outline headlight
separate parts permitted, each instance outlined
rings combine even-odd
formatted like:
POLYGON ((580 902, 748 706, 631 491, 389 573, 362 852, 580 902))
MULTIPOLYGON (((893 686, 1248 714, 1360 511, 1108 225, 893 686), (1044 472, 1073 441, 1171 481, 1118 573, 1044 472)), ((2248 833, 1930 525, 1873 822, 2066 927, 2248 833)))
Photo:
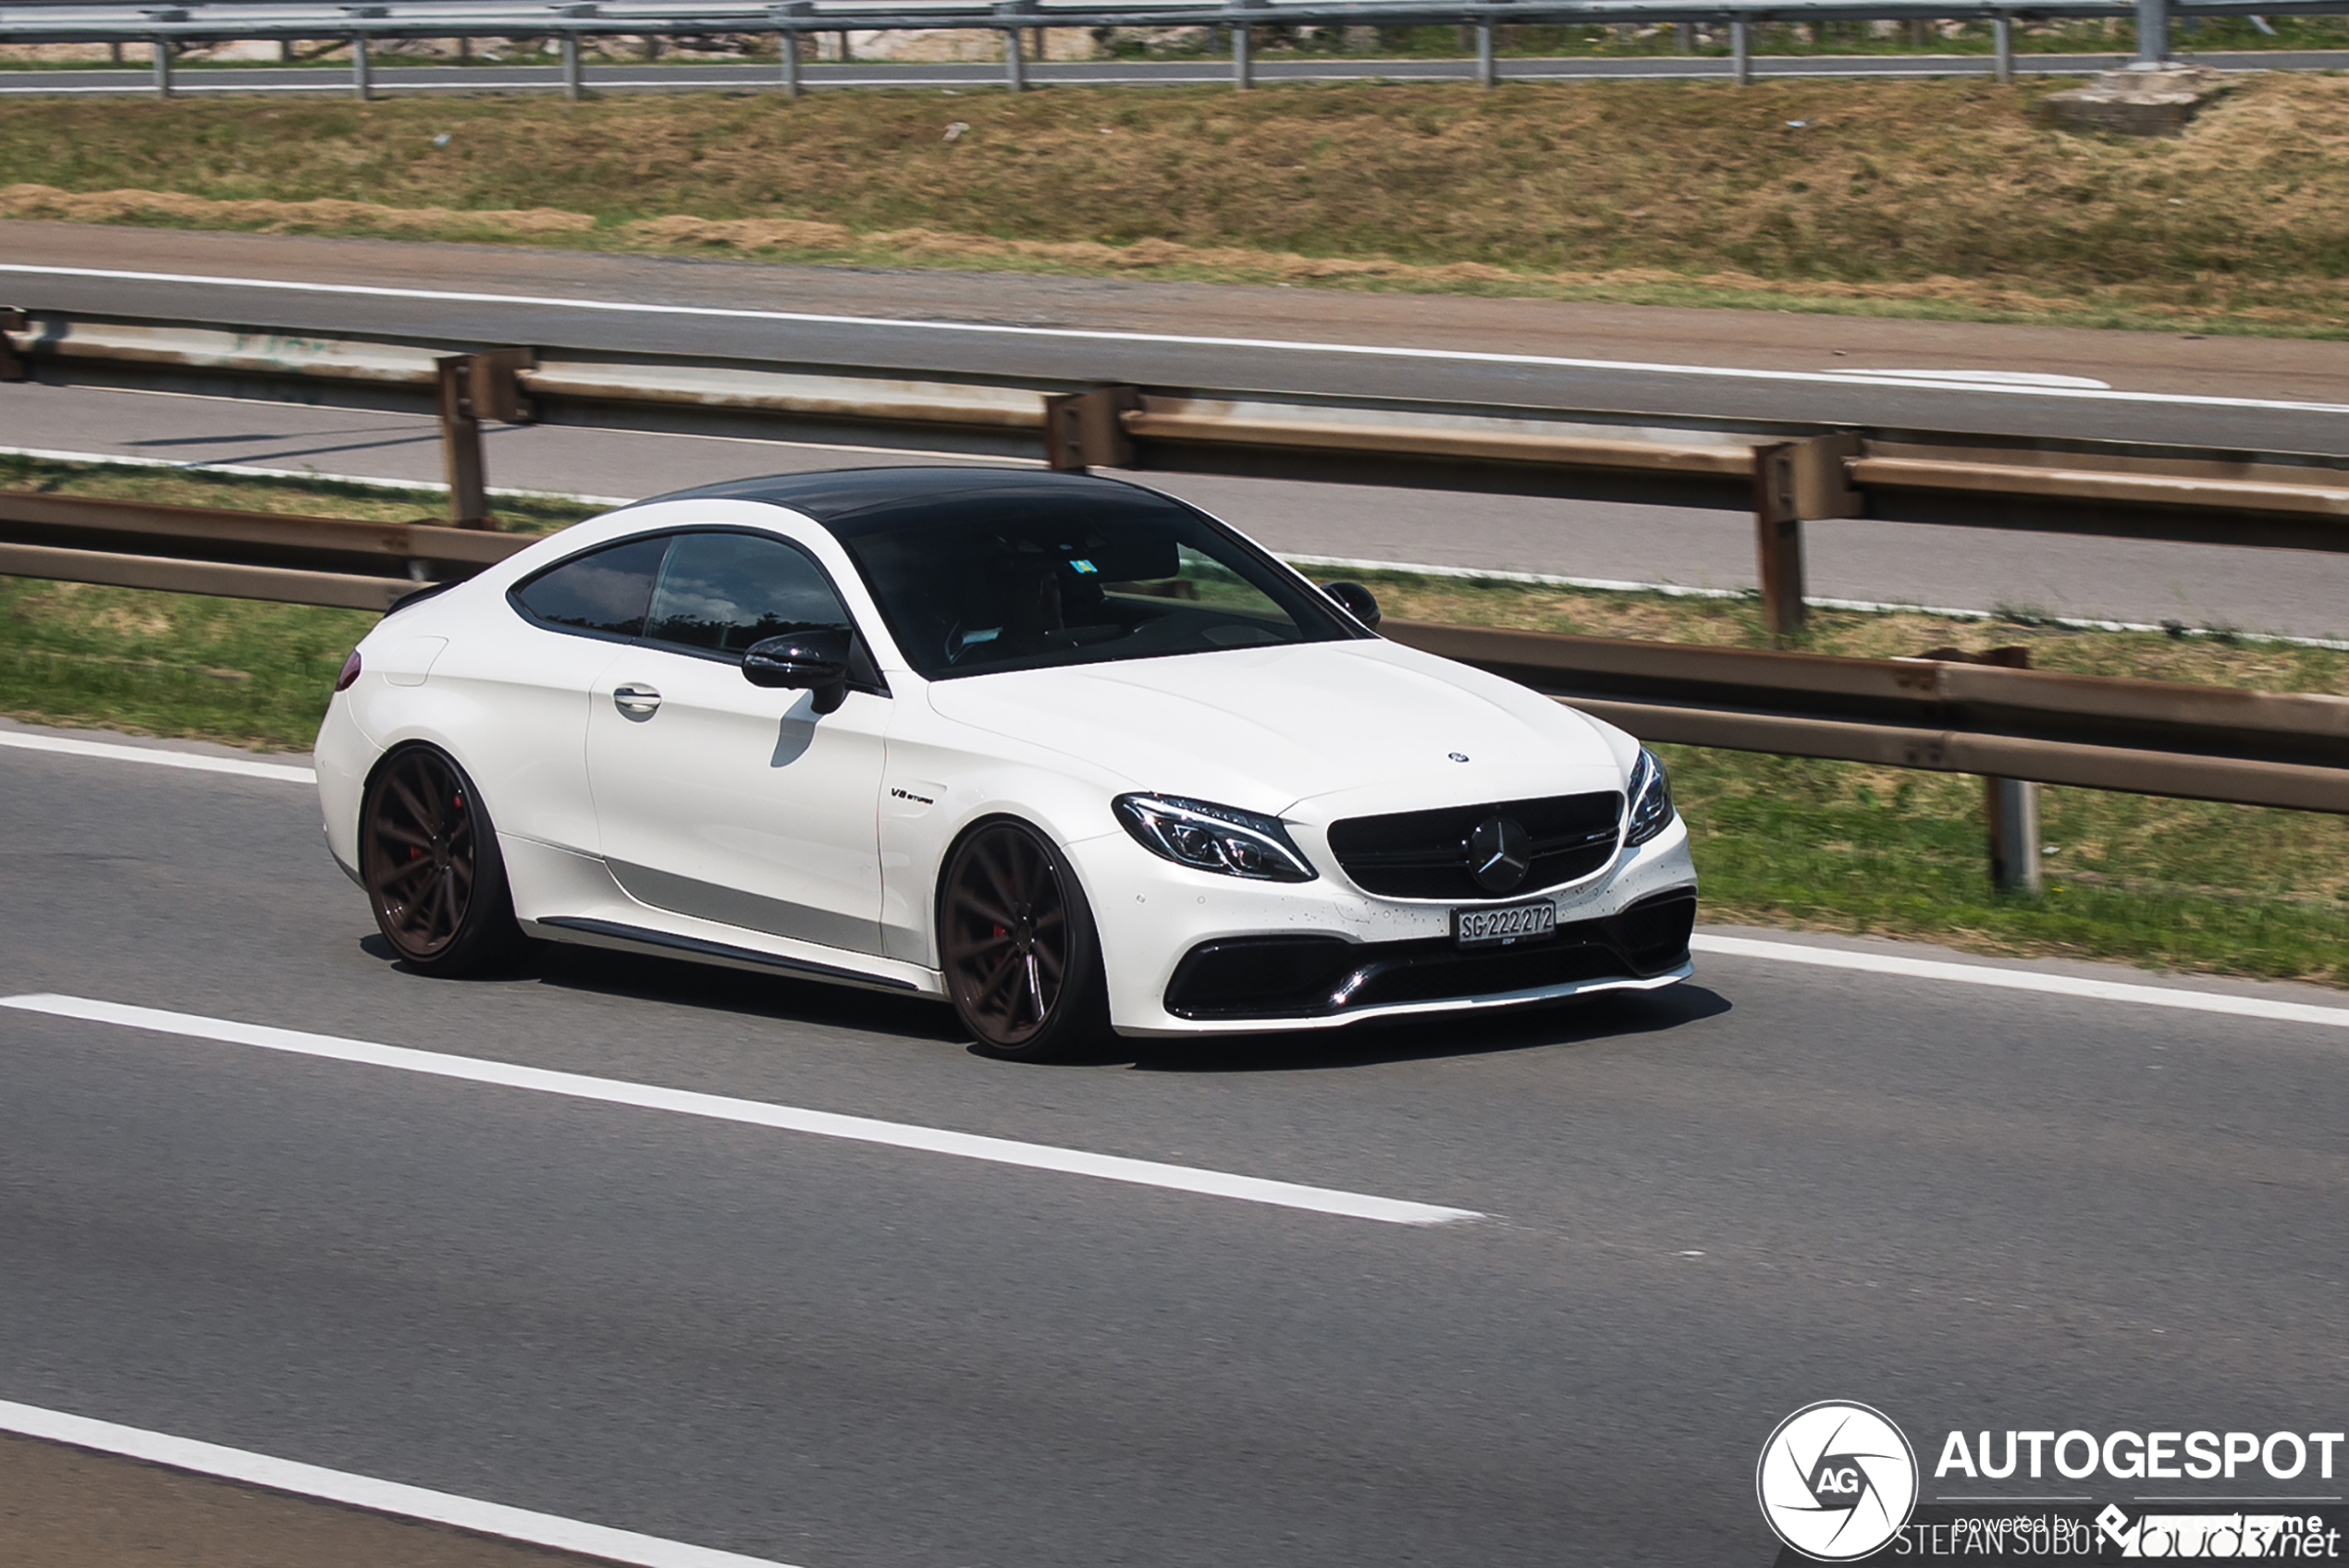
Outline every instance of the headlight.
POLYGON ((1641 845, 1661 834, 1674 819, 1674 808, 1666 771, 1651 751, 1642 748, 1625 792, 1630 804, 1625 841, 1627 847, 1641 845))
POLYGON ((1120 822, 1139 844, 1162 857, 1186 866, 1252 879, 1303 883, 1318 875, 1290 839, 1279 819, 1197 800, 1137 793, 1116 797, 1113 807, 1120 822))

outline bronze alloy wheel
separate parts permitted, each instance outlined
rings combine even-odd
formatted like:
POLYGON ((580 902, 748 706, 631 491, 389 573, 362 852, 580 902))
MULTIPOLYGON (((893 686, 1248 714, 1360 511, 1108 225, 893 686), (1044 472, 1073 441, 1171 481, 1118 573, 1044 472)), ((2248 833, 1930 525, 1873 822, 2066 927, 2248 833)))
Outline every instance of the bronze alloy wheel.
POLYGON ((948 992, 962 1022, 990 1055, 1037 1060, 1066 1051, 1107 1031, 1104 982, 1094 928, 1080 888, 1050 841, 1023 823, 1003 819, 983 825, 965 837, 953 852, 941 883, 940 926, 942 963, 948 992))
POLYGON ((427 973, 450 974, 473 971, 508 949, 517 937, 502 864, 491 828, 469 781, 452 760, 431 747, 414 746, 393 754, 370 782, 362 809, 360 867, 380 931, 400 959, 427 973))

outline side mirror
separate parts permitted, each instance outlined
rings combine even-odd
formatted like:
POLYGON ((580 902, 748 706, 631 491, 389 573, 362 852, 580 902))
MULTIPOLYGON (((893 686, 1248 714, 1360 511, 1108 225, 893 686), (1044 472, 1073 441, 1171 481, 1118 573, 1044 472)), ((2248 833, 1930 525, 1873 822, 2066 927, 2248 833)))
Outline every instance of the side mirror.
POLYGON ((1381 621, 1381 612, 1374 595, 1367 587, 1358 582, 1340 581, 1321 584, 1322 591, 1366 628, 1375 629, 1381 621))
POLYGON ((822 629, 759 641, 744 653, 741 668, 745 679, 757 687, 775 689, 808 690, 814 694, 814 710, 820 715, 836 711, 845 700, 851 647, 850 633, 844 630, 822 629))

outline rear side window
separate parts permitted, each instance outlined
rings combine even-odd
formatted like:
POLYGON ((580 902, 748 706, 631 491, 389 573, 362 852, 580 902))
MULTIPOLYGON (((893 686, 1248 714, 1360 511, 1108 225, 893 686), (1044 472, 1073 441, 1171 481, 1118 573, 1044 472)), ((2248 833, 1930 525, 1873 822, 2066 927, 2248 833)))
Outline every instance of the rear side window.
POLYGON ((662 568, 642 635, 648 641, 705 653, 738 655, 763 639, 818 630, 855 631, 849 616, 820 568, 801 550, 774 538, 728 532, 677 535, 662 568))
POLYGON ((670 540, 663 536, 628 541, 575 557, 529 581, 512 592, 513 603, 532 619, 550 627, 629 638, 642 635, 657 577, 670 540))

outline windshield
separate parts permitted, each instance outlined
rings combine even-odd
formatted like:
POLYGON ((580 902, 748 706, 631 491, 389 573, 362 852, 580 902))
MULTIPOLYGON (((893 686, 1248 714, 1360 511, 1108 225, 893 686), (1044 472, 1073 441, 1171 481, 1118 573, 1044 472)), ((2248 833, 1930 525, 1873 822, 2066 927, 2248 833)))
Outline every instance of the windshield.
POLYGON ((976 496, 836 520, 831 528, 855 558, 905 658, 927 678, 1341 639, 1366 634, 1271 559, 1205 516, 1165 497, 1136 488, 1130 498, 1100 495, 976 496))

